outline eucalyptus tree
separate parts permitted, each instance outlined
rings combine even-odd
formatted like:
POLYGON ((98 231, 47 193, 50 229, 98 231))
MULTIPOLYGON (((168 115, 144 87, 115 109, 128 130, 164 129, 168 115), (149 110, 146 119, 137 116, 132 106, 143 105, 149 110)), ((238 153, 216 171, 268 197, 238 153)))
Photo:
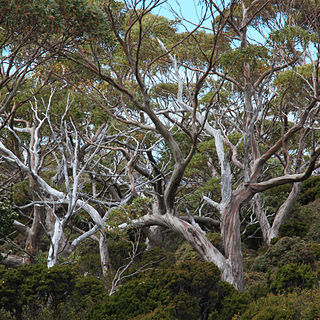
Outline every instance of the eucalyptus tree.
MULTIPOLYGON (((2 131, 0 144, 2 167, 9 165, 13 168, 17 168, 26 174, 24 177, 29 185, 27 189, 30 194, 26 196, 25 203, 15 203, 15 196, 13 200, 15 208, 24 214, 13 223, 17 231, 25 235, 24 257, 8 255, 1 263, 12 265, 23 264, 34 261, 39 253, 38 247, 41 237, 44 233, 49 239, 47 262, 48 268, 58 263, 59 256, 66 258, 75 251, 80 242, 90 238, 98 242, 103 275, 109 270, 110 266, 106 235, 107 220, 112 210, 119 205, 124 205, 132 196, 125 191, 130 189, 130 183, 119 168, 121 162, 123 162, 122 156, 114 157, 112 144, 115 140, 119 140, 126 135, 114 130, 105 123, 98 125, 92 121, 91 114, 83 109, 81 115, 76 112, 78 106, 74 100, 76 96, 73 90, 51 85, 41 96, 35 95, 28 105, 23 106, 16 112, 11 125, 6 125, 2 131), (121 184, 123 197, 116 196, 113 189, 116 184, 121 184), (68 237, 67 229, 71 229, 80 235, 71 241, 68 237), (15 143, 11 144, 7 137, 11 133, 14 137, 15 143), (31 222, 30 227, 23 217, 28 215, 31 222), (83 216, 80 229, 78 215, 83 216)), ((7 237, 7 241, 17 247, 13 240, 7 237)))
POLYGON ((55 1, 39 1, 1 0, 0 3, 0 114, 6 113, 5 123, 10 120, 15 111, 37 92, 33 92, 30 96, 25 95, 21 100, 15 98, 27 78, 42 69, 47 70, 47 76, 42 78, 42 86, 38 86, 38 91, 49 81, 51 67, 58 58, 62 48, 70 46, 77 42, 81 42, 85 34, 86 36, 99 35, 106 35, 107 28, 103 21, 101 13, 94 8, 86 5, 82 1, 74 0, 65 2, 55 1))
MULTIPOLYGON (((243 290, 243 274, 239 215, 242 206, 257 194, 280 184, 297 183, 309 177, 317 166, 317 161, 320 151, 316 141, 311 145, 307 143, 309 131, 303 130, 308 126, 311 132, 316 130, 319 95, 317 77, 318 69, 317 48, 314 44, 314 31, 306 32, 299 25, 290 25, 294 12, 290 6, 283 6, 275 15, 270 15, 269 2, 249 1, 231 1, 227 4, 208 1, 205 13, 212 15, 211 46, 198 37, 199 24, 181 40, 176 37, 168 22, 166 30, 172 33, 172 38, 162 37, 157 28, 166 21, 149 13, 163 3, 151 1, 117 3, 111 1, 105 5, 106 15, 116 43, 113 47, 103 50, 94 44, 89 47, 79 46, 76 51, 65 51, 66 58, 93 73, 106 83, 107 91, 100 90, 99 86, 94 86, 96 102, 118 121, 140 128, 142 132, 152 132, 167 145, 172 165, 167 172, 161 172, 155 157, 148 159, 161 178, 155 190, 156 203, 150 213, 130 223, 142 226, 159 225, 167 227, 183 235, 206 260, 214 262, 222 271, 222 277, 239 289, 243 290), (185 171, 195 153, 199 137, 204 131, 215 139, 215 146, 220 164, 221 186, 222 194, 220 201, 208 200, 221 212, 220 223, 224 247, 224 254, 218 251, 207 239, 204 232, 191 216, 189 223, 180 218, 177 205, 177 194, 184 181, 185 171), (296 71, 296 66, 311 62, 314 82, 307 84, 312 87, 300 104, 286 111, 287 125, 283 121, 284 114, 283 106, 277 98, 280 94, 275 79, 278 73, 286 69, 296 71), (167 83, 162 105, 152 94, 151 88, 158 86, 160 82, 167 83), (195 61, 181 57, 190 38, 194 40, 195 61), (179 135, 182 131, 190 142, 184 150, 179 143, 179 135), (274 163, 282 165, 278 173, 267 171, 274 163), (231 173, 236 170, 241 173, 236 182, 231 173), (281 132, 271 132, 281 122, 281 132), (110 99, 110 95, 120 97, 115 101, 110 99), (148 56, 143 49, 148 47, 148 56)), ((267 242, 274 236, 273 232, 278 226, 277 219, 285 215, 279 211, 273 229, 260 209, 258 216, 267 242)), ((133 167, 139 172, 143 172, 137 159, 133 167)), ((151 155, 156 156, 158 152, 155 146, 151 155)))
MULTIPOLYGON (((31 105, 43 103, 38 94, 48 85, 56 80, 52 77, 52 73, 60 68, 59 59, 62 48, 69 47, 81 42, 87 37, 102 37, 108 42, 107 29, 103 15, 97 7, 89 6, 82 1, 32 1, 6 0, 0 2, 0 55, 1 59, 0 98, 1 130, 5 128, 2 138, 3 146, 12 152, 10 159, 12 163, 3 165, 3 177, 15 168, 12 164, 13 155, 22 166, 18 166, 13 175, 3 179, 2 184, 3 190, 9 190, 11 185, 17 181, 16 176, 20 175, 18 179, 23 180, 26 172, 29 176, 29 180, 34 203, 43 201, 41 188, 35 178, 43 168, 42 154, 37 152, 45 152, 45 140, 49 148, 51 143, 48 137, 39 136, 44 126, 48 126, 48 113, 44 116, 35 109, 29 109, 24 107, 29 100, 31 105), (37 82, 32 88, 28 87, 30 80, 36 78, 37 82), (22 140, 21 136, 29 135, 29 140, 22 140), (22 114, 17 110, 23 109, 22 114)), ((43 227, 43 205, 34 205, 33 223, 31 228, 15 223, 16 228, 28 237, 25 250, 26 256, 23 263, 30 258, 34 258, 43 227)))
MULTIPOLYGON (((151 11, 162 3, 158 1, 128 2, 120 3, 111 1, 105 5, 106 15, 115 40, 116 45, 104 49, 93 43, 89 46, 78 46, 76 50, 65 50, 65 57, 77 67, 85 68, 101 80, 97 83, 91 83, 93 93, 91 98, 115 120, 140 129, 144 144, 153 147, 136 149, 145 156, 136 155, 131 165, 137 173, 150 180, 152 189, 141 192, 141 197, 149 192, 154 198, 154 205, 148 208, 146 214, 136 220, 132 220, 130 224, 144 227, 159 225, 180 233, 199 253, 203 258, 216 264, 222 271, 222 277, 240 290, 243 290, 242 263, 239 259, 240 241, 234 238, 234 230, 240 228, 239 223, 226 221, 223 225, 224 234, 229 234, 225 243, 226 257, 213 246, 191 213, 186 221, 179 217, 176 197, 183 180, 186 168, 195 153, 199 135, 202 133, 205 122, 197 124, 197 112, 200 106, 199 99, 203 86, 209 74, 217 65, 216 53, 222 48, 219 41, 222 37, 223 30, 228 19, 217 21, 214 25, 216 38, 212 36, 213 46, 210 50, 210 56, 201 63, 204 73, 190 82, 191 89, 186 98, 191 109, 186 111, 191 116, 180 119, 176 116, 178 110, 171 111, 172 106, 179 108, 178 103, 171 103, 165 107, 157 102, 150 89, 167 78, 174 69, 167 53, 162 46, 170 46, 169 52, 189 37, 195 37, 194 46, 200 54, 204 54, 197 42, 199 25, 197 25, 194 32, 174 41, 175 30, 165 19, 152 15, 151 11), (183 150, 178 140, 180 132, 187 136, 188 146, 183 150), (159 156, 165 146, 169 162, 165 168, 159 156), (163 30, 167 30, 172 36, 162 37, 164 44, 160 45, 157 39, 163 30), (147 55, 143 48, 148 48, 147 55), (152 144, 155 138, 156 143, 152 144)), ((178 81, 178 97, 173 97, 176 102, 180 97, 182 83, 178 81)), ((218 94, 221 87, 217 87, 213 96, 218 94)), ((131 153, 130 146, 126 145, 127 151, 131 153)), ((129 227, 125 222, 120 228, 129 227)))
POLYGON ((102 14, 110 31, 107 40, 100 36, 84 37, 60 49, 60 67, 53 70, 53 77, 83 94, 105 113, 100 134, 96 126, 97 140, 89 138, 84 142, 74 120, 56 130, 49 113, 44 119, 56 137, 57 149, 60 153, 55 159, 58 169, 55 181, 65 184, 65 191, 51 186, 2 143, 1 150, 4 156, 34 178, 44 192, 68 208, 64 217, 56 217, 57 235, 76 208, 86 209, 94 224, 93 228, 84 234, 91 235, 98 230, 112 231, 133 226, 142 227, 151 239, 154 232, 151 226, 161 226, 179 233, 193 246, 203 259, 215 263, 222 272, 222 278, 242 291, 244 286, 240 226, 241 209, 251 198, 255 200, 257 216, 267 242, 271 240, 296 197, 295 188, 317 168, 320 151, 317 138, 319 92, 318 73, 317 18, 306 11, 303 23, 295 7, 284 1, 274 12, 269 2, 254 1, 204 2, 204 15, 191 32, 178 33, 177 24, 153 13, 166 3, 160 0, 95 2, 96 9, 102 14), (204 218, 190 212, 191 207, 184 203, 186 189, 191 190, 192 177, 188 176, 188 168, 196 158, 197 152, 208 139, 215 142, 211 145, 213 156, 208 158, 208 171, 220 181, 220 196, 212 192, 203 195, 203 200, 217 209, 224 249, 221 253, 209 240, 197 221, 206 221, 213 225, 218 224, 209 210, 204 218), (285 203, 271 226, 262 208, 260 194, 266 190, 285 183, 294 183, 293 198, 285 203), (302 94, 281 86, 281 75, 295 74, 307 88, 302 94), (88 202, 93 200, 102 205, 103 201, 92 196, 99 194, 110 199, 109 209, 102 215, 88 202), (87 174, 92 183, 92 195, 80 193, 79 183, 83 174, 87 174), (98 184, 106 178, 109 187, 100 193, 98 184), (302 68, 307 64, 312 66, 308 77, 304 76, 302 68), (78 161, 77 153, 84 155, 84 162, 78 161), (213 22, 209 26, 201 24, 209 19, 213 22), (82 144, 86 146, 81 154, 82 144))

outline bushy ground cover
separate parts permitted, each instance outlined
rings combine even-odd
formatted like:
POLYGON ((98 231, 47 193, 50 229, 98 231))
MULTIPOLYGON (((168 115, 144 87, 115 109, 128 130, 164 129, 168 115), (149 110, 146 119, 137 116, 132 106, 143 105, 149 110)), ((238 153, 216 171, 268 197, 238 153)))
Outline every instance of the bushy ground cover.
MULTIPOLYGON (((46 320, 56 319, 93 320, 172 320, 176 319, 187 320, 199 319, 208 320, 234 320, 238 319, 271 320, 301 319, 306 320, 320 319, 320 229, 315 228, 320 222, 319 212, 320 203, 317 199, 306 205, 298 204, 291 217, 283 227, 279 238, 274 240, 271 246, 260 245, 255 249, 244 241, 243 246, 245 265, 246 288, 244 293, 239 293, 230 285, 220 280, 220 271, 212 264, 200 260, 190 246, 171 234, 167 235, 167 242, 165 248, 146 249, 144 243, 140 244, 138 255, 130 265, 111 296, 109 295, 116 271, 128 262, 128 242, 126 238, 116 236, 110 239, 110 253, 114 266, 108 277, 102 277, 99 271, 99 256, 90 242, 78 250, 78 255, 72 263, 56 266, 48 270, 41 259, 35 264, 15 269, 0 268, 0 320, 27 320, 31 319, 46 320), (304 231, 296 237, 296 229, 302 225, 304 231)), ((210 240, 218 246, 222 244, 219 234, 213 233, 210 240)))

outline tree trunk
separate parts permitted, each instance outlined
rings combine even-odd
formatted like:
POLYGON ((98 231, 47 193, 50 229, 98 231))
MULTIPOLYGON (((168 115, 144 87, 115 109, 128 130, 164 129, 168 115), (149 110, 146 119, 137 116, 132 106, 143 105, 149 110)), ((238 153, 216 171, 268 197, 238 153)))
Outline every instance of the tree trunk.
POLYGON ((244 289, 243 263, 241 245, 240 222, 239 214, 241 205, 246 201, 250 200, 253 194, 249 189, 241 185, 235 192, 222 212, 221 225, 222 238, 225 252, 226 263, 230 265, 230 268, 225 268, 222 273, 222 279, 232 284, 237 289, 241 291, 245 290, 244 289))
POLYGON ((63 233, 63 224, 58 217, 56 217, 54 227, 53 234, 51 238, 51 242, 48 255, 47 262, 47 267, 50 268, 57 264, 57 260, 59 251, 60 243, 63 233))
POLYGON ((297 183, 293 183, 291 191, 289 195, 285 201, 280 207, 278 210, 274 220, 272 226, 269 231, 267 241, 268 244, 270 244, 271 240, 278 237, 279 231, 280 226, 284 223, 288 215, 292 210, 296 202, 301 190, 302 186, 302 182, 295 182, 297 183))
MULTIPOLYGON (((43 222, 45 213, 44 212, 45 208, 41 205, 35 203, 33 211, 33 220, 31 228, 29 229, 25 246, 25 250, 31 255, 25 254, 24 259, 24 263, 27 264, 32 263, 33 261, 32 257, 35 257, 39 252, 39 245, 42 235, 44 231, 43 226, 43 222)), ((37 183, 31 175, 29 175, 29 179, 30 183, 29 183, 32 194, 32 200, 35 202, 41 200, 39 197, 40 191, 37 183)))
POLYGON ((271 227, 264 210, 263 207, 263 205, 260 193, 256 193, 253 198, 254 204, 254 208, 255 214, 257 218, 261 229, 263 240, 266 243, 268 243, 269 234, 271 227))
MULTIPOLYGON (((229 261, 227 261, 223 255, 207 238, 204 232, 193 226, 189 223, 181 219, 170 214, 167 213, 162 215, 156 214, 146 215, 138 219, 133 221, 129 224, 126 223, 119 226, 121 228, 127 228, 132 225, 139 227, 143 227, 157 225, 168 228, 173 231, 181 235, 198 253, 205 261, 214 263, 219 268, 222 273, 223 280, 225 280, 230 283, 239 290, 243 290, 243 273, 242 276, 242 282, 237 283, 238 279, 233 273, 234 272, 229 261)), ((242 260, 241 265, 242 267, 242 260)))
POLYGON ((284 223, 288 215, 292 210, 294 206, 301 191, 302 182, 295 182, 292 186, 291 192, 285 201, 280 207, 277 212, 274 219, 272 226, 270 224, 264 211, 260 193, 258 193, 254 196, 255 204, 255 212, 259 222, 260 228, 261 228, 264 242, 269 246, 273 238, 277 238, 279 234, 279 230, 280 226, 284 223))
POLYGON ((103 276, 106 276, 108 271, 110 270, 110 260, 108 248, 107 243, 107 237, 106 232, 101 231, 100 234, 99 243, 99 247, 101 266, 103 276))

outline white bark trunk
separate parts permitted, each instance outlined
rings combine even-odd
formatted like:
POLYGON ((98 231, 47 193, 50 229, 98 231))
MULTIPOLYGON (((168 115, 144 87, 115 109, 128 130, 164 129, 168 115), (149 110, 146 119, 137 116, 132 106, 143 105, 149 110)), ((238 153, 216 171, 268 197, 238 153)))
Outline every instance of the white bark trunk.
POLYGON ((50 268, 57 264, 57 259, 59 251, 60 243, 63 233, 63 224, 57 216, 56 218, 54 228, 53 237, 52 235, 47 261, 47 267, 50 268))
POLYGON ((279 234, 279 230, 280 226, 284 223, 288 215, 292 210, 294 205, 295 204, 300 193, 302 187, 302 183, 301 182, 297 182, 292 185, 292 187, 291 192, 285 201, 280 207, 278 210, 272 225, 268 233, 268 236, 266 240, 267 244, 270 244, 273 238, 277 238, 279 234))
POLYGON ((258 192, 253 198, 254 204, 254 208, 255 214, 258 220, 260 228, 261 228, 262 235, 264 242, 268 243, 269 234, 271 227, 266 215, 266 214, 263 208, 263 205, 260 192, 259 194, 258 192))
POLYGON ((99 243, 99 247, 101 266, 103 276, 106 276, 108 271, 110 268, 110 263, 109 254, 108 250, 106 233, 105 232, 101 232, 100 234, 99 243))
POLYGON ((231 266, 231 271, 226 268, 222 275, 223 280, 227 281, 240 291, 243 291, 244 286, 243 262, 241 244, 240 223, 239 214, 241 205, 246 201, 250 200, 253 195, 252 191, 243 185, 238 187, 238 189, 234 191, 233 195, 223 211, 221 222, 221 230, 226 259, 229 266, 231 266))

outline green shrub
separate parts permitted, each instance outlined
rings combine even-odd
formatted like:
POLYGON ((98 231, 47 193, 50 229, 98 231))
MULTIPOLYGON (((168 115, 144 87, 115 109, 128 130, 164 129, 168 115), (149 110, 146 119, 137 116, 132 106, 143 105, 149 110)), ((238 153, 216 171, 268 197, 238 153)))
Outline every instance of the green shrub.
POLYGON ((278 266, 282 266, 289 263, 298 263, 313 264, 316 258, 312 245, 297 237, 292 238, 288 237, 284 237, 279 240, 273 245, 268 248, 267 252, 257 257, 254 262, 252 266, 252 270, 255 271, 266 272, 270 268, 278 266))
POLYGON ((80 255, 79 261, 78 261, 80 269, 83 274, 85 273, 89 273, 91 275, 97 276, 101 276, 101 265, 100 256, 99 252, 96 252, 98 248, 97 249, 97 245, 96 248, 80 255))
POLYGON ((319 198, 320 186, 320 177, 310 177, 310 178, 306 180, 302 183, 302 187, 298 200, 302 205, 305 205, 319 198))
POLYGON ((75 284, 74 289, 70 298, 68 305, 73 311, 77 313, 82 312, 86 312, 93 307, 94 304, 99 303, 103 300, 107 293, 103 282, 95 277, 93 276, 88 276, 84 277, 78 278, 75 284))
POLYGON ((245 312, 237 319, 246 320, 314 320, 320 318, 320 292, 317 290, 305 290, 299 293, 295 292, 284 295, 279 295, 269 294, 269 295, 249 304, 245 312))
POLYGON ((198 254, 192 247, 189 243, 185 241, 177 250, 175 253, 175 256, 178 262, 192 261, 197 260, 199 256, 198 254))
POLYGON ((320 243, 320 217, 319 213, 320 207, 320 201, 319 199, 314 202, 308 205, 308 208, 306 208, 306 210, 308 209, 309 214, 308 213, 308 217, 310 224, 308 231, 306 235, 306 239, 315 242, 320 243))
MULTIPOLYGON (((3 239, 7 236, 13 231, 16 229, 13 226, 14 221, 17 217, 18 215, 13 211, 11 203, 7 201, 1 202, 0 200, 0 244, 4 243, 3 239)), ((0 253, 0 261, 2 260, 2 256, 0 253)))
POLYGON ((223 318, 216 318, 227 320, 232 318, 234 312, 238 312, 242 309, 244 304, 238 296, 239 293, 230 285, 220 280, 220 272, 214 264, 201 261, 187 261, 173 265, 163 268, 159 267, 137 278, 129 281, 121 287, 110 297, 105 298, 103 302, 95 308, 93 315, 93 319, 115 319, 119 320, 132 319, 179 319, 183 320, 192 319, 207 319, 210 313, 217 311, 217 314, 223 314, 223 318))
POLYGON ((222 307, 220 310, 216 310, 210 313, 208 320, 223 320, 232 319, 234 314, 239 314, 243 313, 246 309, 247 305, 250 303, 251 299, 250 295, 248 293, 244 293, 234 292, 234 293, 224 299, 222 303, 222 307))
POLYGON ((269 286, 273 293, 280 293, 289 292, 299 288, 299 289, 310 288, 316 283, 316 277, 310 265, 292 263, 279 267, 272 276, 270 273, 269 286))
POLYGON ((44 305, 49 304, 54 310, 61 302, 65 301, 73 290, 75 281, 75 276, 76 274, 72 267, 68 266, 57 266, 48 270, 45 265, 28 265, 17 269, 5 269, 0 271, 0 307, 14 314, 19 318, 21 317, 23 310, 26 310, 34 316, 41 313, 44 305))
POLYGON ((295 217, 288 219, 284 224, 280 226, 279 231, 279 237, 292 237, 297 236, 302 238, 305 237, 308 231, 309 227, 309 225, 304 221, 299 220, 299 216, 295 216, 295 217))
POLYGON ((13 320, 16 318, 12 317, 12 315, 8 311, 2 308, 1 310, 0 308, 0 320, 13 320))

